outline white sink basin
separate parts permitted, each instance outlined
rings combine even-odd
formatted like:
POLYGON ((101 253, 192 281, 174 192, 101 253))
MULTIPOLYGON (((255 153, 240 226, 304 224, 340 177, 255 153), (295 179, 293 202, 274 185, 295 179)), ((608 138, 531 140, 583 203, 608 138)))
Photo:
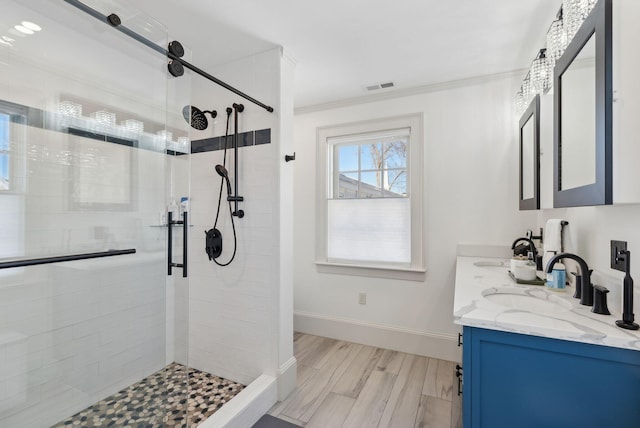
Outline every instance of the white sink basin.
POLYGON ((555 314, 568 311, 572 308, 569 302, 542 289, 528 289, 496 288, 492 288, 483 291, 482 294, 484 298, 491 302, 508 308, 541 314, 555 314))

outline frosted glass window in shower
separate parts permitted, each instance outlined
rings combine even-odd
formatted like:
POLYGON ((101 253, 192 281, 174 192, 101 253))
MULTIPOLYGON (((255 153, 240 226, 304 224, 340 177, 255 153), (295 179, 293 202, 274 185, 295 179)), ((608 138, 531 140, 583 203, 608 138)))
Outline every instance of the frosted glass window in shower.
POLYGON ((133 164, 132 159, 134 149, 123 145, 107 143, 79 137, 73 137, 71 146, 77 160, 74 166, 73 195, 73 202, 77 209, 97 209, 107 207, 123 210, 130 210, 134 201, 132 197, 133 176, 132 171, 133 164))

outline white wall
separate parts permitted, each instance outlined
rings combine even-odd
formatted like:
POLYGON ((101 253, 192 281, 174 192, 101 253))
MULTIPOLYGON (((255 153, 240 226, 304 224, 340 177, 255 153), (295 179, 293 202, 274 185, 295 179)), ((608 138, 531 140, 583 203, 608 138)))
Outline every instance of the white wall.
POLYGON ((311 333, 448 359, 459 359, 455 341, 459 327, 453 324, 452 311, 456 245, 461 242, 508 245, 536 223, 536 214, 518 212, 517 118, 514 113, 513 98, 520 75, 507 75, 440 86, 432 92, 299 114, 295 118, 295 147, 297 154, 294 189, 296 207, 294 225, 295 329, 311 333), (424 166, 425 170, 424 235, 427 273, 425 282, 415 282, 317 273, 315 265, 316 201, 316 127, 401 115, 421 112, 424 116, 424 166), (367 292, 367 305, 358 305, 358 292, 367 292))
POLYGON ((293 189, 294 175, 294 164, 284 161, 285 156, 294 154, 293 133, 294 114, 293 101, 294 97, 293 88, 295 61, 285 53, 281 61, 280 74, 280 99, 279 114, 280 118, 279 135, 280 148, 278 161, 280 165, 279 178, 279 239, 280 247, 279 282, 280 286, 278 308, 279 313, 278 350, 278 397, 281 401, 296 387, 297 367, 297 362, 294 356, 293 341, 293 304, 294 286, 292 265, 294 258, 294 237, 293 233, 294 213, 294 193, 293 189))
MULTIPOLYGON (((245 111, 239 115, 239 132, 271 128, 271 144, 239 148, 239 194, 246 199, 238 206, 245 211, 244 219, 234 218, 239 244, 235 259, 229 266, 220 267, 208 260, 205 250, 205 231, 213 227, 217 208, 220 179, 213 167, 222 163, 223 150, 193 154, 191 169, 191 215, 193 226, 190 237, 189 320, 189 365, 247 385, 263 373, 276 375, 282 364, 292 357, 292 330, 288 331, 289 339, 281 336, 281 317, 292 317, 292 305, 281 307, 292 294, 292 284, 286 280, 287 274, 281 271, 282 264, 291 265, 287 257, 286 234, 281 227, 281 216, 286 219, 288 214, 280 211, 288 205, 281 202, 290 182, 281 181, 281 170, 285 169, 282 152, 290 145, 288 136, 280 131, 282 121, 292 114, 290 103, 282 99, 281 84, 282 50, 276 49, 237 61, 212 71, 215 76, 274 108, 272 115, 261 108, 206 81, 194 79, 193 105, 206 109, 216 108, 219 115, 212 128, 206 131, 192 133, 192 139, 223 135, 226 118, 225 108, 233 103, 244 103, 245 111)), ((218 228, 223 234, 223 252, 218 260, 222 263, 229 261, 233 248, 233 236, 225 190, 218 228)), ((233 150, 228 153, 227 168, 234 183, 233 150)))

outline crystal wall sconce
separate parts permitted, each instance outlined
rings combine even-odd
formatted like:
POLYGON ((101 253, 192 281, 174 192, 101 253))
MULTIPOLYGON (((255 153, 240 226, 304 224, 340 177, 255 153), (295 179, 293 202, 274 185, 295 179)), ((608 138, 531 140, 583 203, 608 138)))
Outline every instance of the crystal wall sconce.
POLYGON ((81 117, 83 110, 83 105, 69 101, 61 101, 58 105, 58 114, 69 117, 81 117))
POLYGON ((598 0, 564 0, 555 20, 551 23, 546 36, 546 47, 540 49, 515 97, 517 113, 521 114, 529 105, 532 99, 538 94, 543 94, 551 90, 553 79, 553 70, 556 62, 564 52, 567 46, 595 5, 598 0))
POLYGON ((126 120, 121 122, 121 126, 124 127, 125 131, 134 135, 139 135, 143 133, 144 131, 144 123, 140 121, 133 119, 128 119, 126 120))

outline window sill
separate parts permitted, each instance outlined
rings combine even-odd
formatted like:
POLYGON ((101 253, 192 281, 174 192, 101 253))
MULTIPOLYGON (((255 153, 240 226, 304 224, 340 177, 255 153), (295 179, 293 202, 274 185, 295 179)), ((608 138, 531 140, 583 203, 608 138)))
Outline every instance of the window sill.
POLYGON ((316 261, 316 270, 320 273, 337 274, 368 277, 403 280, 424 282, 426 275, 426 269, 416 268, 411 268, 387 266, 376 266, 336 263, 331 263, 323 261, 316 261))

